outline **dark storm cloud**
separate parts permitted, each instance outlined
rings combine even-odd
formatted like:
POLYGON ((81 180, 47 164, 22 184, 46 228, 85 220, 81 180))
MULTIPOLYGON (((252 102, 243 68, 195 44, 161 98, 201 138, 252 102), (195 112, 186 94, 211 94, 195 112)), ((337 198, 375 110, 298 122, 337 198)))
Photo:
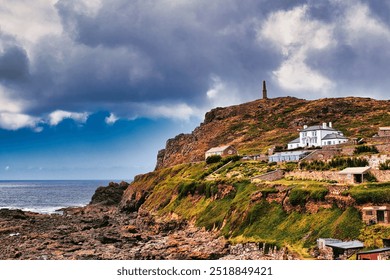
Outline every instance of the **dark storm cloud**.
POLYGON ((60 1, 57 5, 65 30, 74 41, 73 50, 64 73, 66 84, 62 85, 64 96, 55 96, 64 100, 71 100, 73 96, 87 101, 140 102, 172 100, 197 104, 205 103, 205 94, 210 85, 210 75, 220 76, 225 80, 234 81, 244 85, 256 80, 259 85, 271 67, 277 65, 278 59, 256 41, 256 30, 259 19, 266 17, 259 1, 250 1, 244 4, 234 1, 224 1, 211 4, 205 1, 197 1, 180 4, 176 7, 169 7, 166 2, 134 1, 115 1, 105 2, 98 12, 92 16, 81 9, 77 9, 72 1, 60 1))
POLYGON ((28 74, 28 68, 29 62, 25 51, 18 47, 14 46, 9 48, 8 48, 2 53, 0 53, 0 79, 9 80, 17 80, 26 78, 28 74))
POLYGON ((14 93, 21 100, 29 100, 28 113, 35 115, 47 114, 58 109, 73 111, 113 110, 113 112, 123 116, 147 115, 146 108, 169 105, 186 104, 191 107, 203 109, 229 99, 239 102, 260 98, 261 80, 266 79, 274 96, 289 95, 316 98, 325 95, 314 86, 317 80, 326 84, 332 84, 330 96, 349 95, 348 84, 358 85, 369 90, 368 81, 374 82, 376 91, 372 96, 378 98, 386 98, 383 84, 388 87, 387 77, 390 55, 387 47, 390 41, 385 32, 390 32, 388 13, 390 6, 382 1, 333 1, 254 1, 223 0, 215 1, 131 1, 123 0, 101 1, 101 6, 91 10, 83 1, 59 0, 56 7, 63 29, 62 36, 54 35, 41 38, 30 50, 32 57, 30 66, 25 50, 16 47, 4 49, 0 56, 0 76, 2 80, 12 81, 19 90, 14 93), (271 32, 265 36, 261 32, 266 22, 279 13, 285 14, 277 20, 287 22, 290 15, 297 16, 291 34, 283 34, 286 23, 280 23, 279 29, 271 25, 271 32), (311 70, 313 80, 305 90, 310 96, 287 86, 292 75, 304 75, 311 70), (310 42, 318 29, 329 33, 325 48, 310 42), (215 95, 212 104, 206 92, 220 88, 223 92, 215 95), (24 78, 29 75, 28 83, 19 83, 17 79, 24 78), (294 43, 282 42, 295 35, 294 43))

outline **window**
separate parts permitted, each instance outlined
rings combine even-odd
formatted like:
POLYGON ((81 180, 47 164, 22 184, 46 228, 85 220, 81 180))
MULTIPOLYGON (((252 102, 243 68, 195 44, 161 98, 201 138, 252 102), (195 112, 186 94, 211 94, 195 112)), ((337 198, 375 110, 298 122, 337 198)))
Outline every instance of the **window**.
POLYGON ((366 213, 366 215, 372 216, 373 214, 372 210, 367 210, 366 213))

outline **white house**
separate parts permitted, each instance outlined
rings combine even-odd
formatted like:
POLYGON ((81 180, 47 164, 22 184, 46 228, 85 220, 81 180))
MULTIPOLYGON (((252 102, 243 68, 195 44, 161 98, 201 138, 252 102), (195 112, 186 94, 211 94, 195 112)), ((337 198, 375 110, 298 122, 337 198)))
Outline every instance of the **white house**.
POLYGON ((293 149, 303 147, 320 147, 328 145, 335 145, 347 142, 348 140, 343 134, 342 132, 337 130, 332 127, 332 123, 330 121, 329 124, 325 123, 321 125, 313 126, 309 126, 305 125, 302 130, 300 130, 299 134, 299 138, 296 139, 288 143, 288 149, 293 149))

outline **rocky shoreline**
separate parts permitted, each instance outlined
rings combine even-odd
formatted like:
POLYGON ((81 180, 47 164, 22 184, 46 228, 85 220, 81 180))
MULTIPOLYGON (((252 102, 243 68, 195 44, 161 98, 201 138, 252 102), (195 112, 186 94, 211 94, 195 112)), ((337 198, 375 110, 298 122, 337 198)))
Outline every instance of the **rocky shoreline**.
POLYGON ((107 187, 99 187, 94 195, 90 204, 84 207, 61 209, 63 214, 40 214, 18 210, 0 209, 0 259, 7 260, 127 260, 131 259, 144 260, 152 260, 166 259, 177 260, 184 259, 188 260, 233 259, 292 259, 295 258, 284 251, 270 250, 266 252, 257 245, 246 245, 240 244, 231 246, 226 239, 220 236, 218 232, 208 231, 196 227, 188 221, 181 220, 174 217, 165 221, 142 210, 127 212, 120 209, 118 205, 124 191, 128 187, 127 183, 122 182, 121 184, 111 184, 107 187))

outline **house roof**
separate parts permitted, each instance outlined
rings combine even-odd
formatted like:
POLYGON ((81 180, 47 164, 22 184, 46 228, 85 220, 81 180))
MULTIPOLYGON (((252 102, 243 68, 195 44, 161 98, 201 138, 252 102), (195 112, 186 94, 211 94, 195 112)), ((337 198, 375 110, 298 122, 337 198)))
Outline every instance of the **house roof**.
POLYGON ((288 144, 291 144, 300 143, 300 138, 299 137, 289 142, 288 144))
POLYGON ((389 251, 390 251, 390 247, 384 247, 386 248, 381 248, 368 251, 360 252, 356 254, 358 255, 366 254, 379 253, 389 251))
POLYGON ((227 148, 231 147, 230 145, 226 145, 224 146, 214 147, 206 151, 206 153, 210 153, 221 152, 225 151, 227 148))
POLYGON ((337 131, 337 130, 331 127, 327 126, 325 128, 321 125, 317 125, 313 126, 310 126, 304 129, 300 130, 302 132, 310 131, 319 130, 326 130, 337 131))
POLYGON ((327 134, 326 136, 322 138, 322 140, 337 139, 347 139, 344 135, 337 133, 330 133, 332 134, 327 134))
POLYGON ((343 170, 338 173, 340 174, 363 174, 370 170, 372 168, 368 166, 365 167, 352 167, 346 168, 343 170))
POLYGON ((326 246, 334 248, 344 249, 345 250, 350 249, 354 249, 363 248, 364 246, 364 245, 361 241, 357 240, 353 240, 353 241, 342 242, 326 244, 326 246))
POLYGON ((301 150, 299 151, 295 151, 279 152, 272 155, 270 156, 299 156, 304 154, 308 154, 309 152, 305 150, 301 150))
POLYGON ((362 208, 362 210, 390 210, 390 206, 384 205, 380 206, 367 206, 362 208))
POLYGON ((379 130, 390 130, 390 127, 379 127, 379 130))

